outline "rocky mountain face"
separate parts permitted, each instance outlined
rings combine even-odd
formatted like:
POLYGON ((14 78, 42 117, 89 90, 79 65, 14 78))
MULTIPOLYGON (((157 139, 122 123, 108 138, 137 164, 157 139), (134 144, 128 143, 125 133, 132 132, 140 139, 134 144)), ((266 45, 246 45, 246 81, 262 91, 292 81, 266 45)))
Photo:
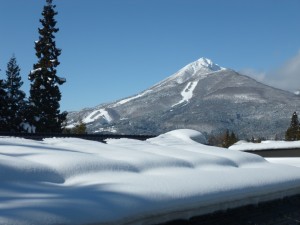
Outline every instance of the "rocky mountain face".
POLYGON ((276 136, 283 137, 285 131, 288 127, 292 113, 300 109, 300 96, 262 84, 249 77, 240 74, 232 70, 221 67, 206 58, 201 58, 186 66, 171 76, 150 88, 134 96, 108 104, 104 104, 77 112, 70 112, 68 116, 68 127, 72 127, 80 121, 86 122, 89 133, 109 132, 121 134, 158 134, 175 129, 186 128, 197 130, 207 135, 212 134, 219 134, 228 129, 235 132, 242 138, 261 137, 272 138, 276 136))

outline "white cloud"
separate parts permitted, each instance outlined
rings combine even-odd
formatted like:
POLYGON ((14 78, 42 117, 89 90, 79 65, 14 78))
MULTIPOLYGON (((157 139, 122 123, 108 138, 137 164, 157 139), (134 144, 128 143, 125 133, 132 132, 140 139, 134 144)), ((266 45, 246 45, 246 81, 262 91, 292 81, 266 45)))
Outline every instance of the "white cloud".
POLYGON ((250 68, 246 68, 248 69, 243 69, 240 71, 238 72, 240 73, 251 77, 260 82, 264 82, 267 74, 265 73, 267 72, 260 71, 260 72, 250 68))
POLYGON ((241 73, 250 76, 259 81, 274 87, 293 92, 298 91, 300 90, 300 51, 299 51, 296 56, 295 56, 290 59, 277 69, 267 72, 262 72, 256 71, 252 69, 245 69, 241 71, 241 73))

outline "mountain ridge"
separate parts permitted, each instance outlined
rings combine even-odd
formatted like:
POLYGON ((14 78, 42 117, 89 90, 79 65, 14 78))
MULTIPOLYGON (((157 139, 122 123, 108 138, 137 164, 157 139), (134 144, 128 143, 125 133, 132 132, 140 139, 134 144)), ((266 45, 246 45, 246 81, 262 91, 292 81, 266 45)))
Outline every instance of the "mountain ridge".
POLYGON ((68 123, 69 127, 81 121, 85 122, 89 133, 109 132, 129 134, 158 134, 179 128, 188 128, 197 130, 207 135, 219 133, 227 129, 235 131, 242 137, 257 136, 283 136, 285 130, 289 124, 291 113, 300 108, 300 96, 263 84, 250 77, 240 74, 233 70, 221 67, 210 60, 205 58, 200 58, 184 67, 165 79, 146 90, 130 97, 106 104, 102 104, 93 108, 71 113, 68 117, 68 123))

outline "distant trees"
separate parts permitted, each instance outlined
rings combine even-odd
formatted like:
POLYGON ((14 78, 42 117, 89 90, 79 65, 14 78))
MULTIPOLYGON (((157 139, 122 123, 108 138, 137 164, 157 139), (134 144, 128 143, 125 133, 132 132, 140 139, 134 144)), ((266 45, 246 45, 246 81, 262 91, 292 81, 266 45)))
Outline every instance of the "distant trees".
POLYGON ((81 121, 80 122, 80 123, 73 128, 72 131, 73 133, 78 134, 85 134, 87 133, 87 129, 86 124, 81 121))
POLYGON ((288 141, 291 141, 300 140, 300 126, 297 113, 295 111, 292 116, 290 126, 287 130, 285 135, 285 139, 288 141))
POLYGON ((74 126, 76 127, 70 128, 65 128, 63 131, 63 133, 68 134, 87 134, 87 129, 86 124, 81 121, 76 125, 74 126))
POLYGON ((208 144, 210 145, 222 147, 227 148, 229 147, 238 141, 238 138, 234 132, 231 132, 230 134, 229 130, 226 130, 223 134, 217 135, 211 135, 208 140, 208 144))
POLYGON ((238 141, 238 139, 233 131, 230 135, 229 130, 226 130, 225 134, 223 135, 222 146, 223 147, 227 148, 229 147, 238 141))
POLYGON ((56 26, 56 22, 54 18, 58 13, 54 10, 56 6, 52 4, 52 0, 46 0, 46 5, 45 5, 42 13, 43 19, 39 19, 43 27, 38 30, 40 36, 38 41, 35 42, 35 48, 38 61, 33 67, 33 69, 29 75, 29 79, 32 83, 31 84, 29 102, 29 107, 30 115, 32 115, 30 122, 35 128, 35 132, 41 133, 39 132, 62 133, 62 126, 67 114, 66 112, 60 113, 60 106, 61 94, 58 86, 61 85, 67 80, 56 75, 56 68, 60 63, 57 58, 61 53, 61 49, 58 49, 54 40, 55 38, 54 34, 60 30, 56 26))

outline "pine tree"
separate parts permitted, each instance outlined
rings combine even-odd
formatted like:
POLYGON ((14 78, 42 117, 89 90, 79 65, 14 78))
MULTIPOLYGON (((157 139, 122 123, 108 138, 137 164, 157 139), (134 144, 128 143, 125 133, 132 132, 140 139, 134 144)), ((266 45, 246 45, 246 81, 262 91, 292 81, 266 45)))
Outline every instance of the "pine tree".
POLYGON ((291 141, 300 140, 300 126, 297 113, 295 111, 292 116, 290 126, 287 130, 285 136, 286 140, 291 141))
POLYGON ((234 132, 231 132, 230 139, 230 145, 232 145, 236 143, 238 141, 238 137, 236 136, 234 132))
POLYGON ((25 93, 21 90, 20 89, 23 84, 22 80, 21 82, 20 70, 19 66, 17 64, 16 58, 13 56, 10 60, 7 65, 6 75, 7 77, 5 87, 7 95, 7 102, 6 100, 7 107, 6 116, 6 120, 8 124, 8 130, 12 132, 18 132, 22 131, 21 123, 25 122, 24 113, 26 105, 25 100, 25 93))
POLYGON ((222 147, 227 148, 230 146, 230 137, 229 130, 226 130, 226 131, 223 137, 222 147))
POLYGON ((5 85, 4 80, 0 80, 0 132, 3 132, 8 130, 7 127, 6 115, 7 115, 6 111, 7 107, 6 102, 6 96, 5 85))
POLYGON ((59 89, 59 85, 62 85, 66 80, 57 76, 56 67, 61 63, 57 60, 61 53, 61 49, 56 48, 55 38, 54 34, 60 30, 56 26, 56 22, 54 18, 57 13, 55 10, 56 6, 52 4, 52 0, 46 0, 46 5, 45 5, 42 13, 43 19, 39 19, 43 27, 39 29, 39 40, 35 42, 35 48, 38 61, 34 66, 29 76, 29 80, 31 81, 30 96, 29 100, 30 104, 29 108, 32 116, 31 123, 36 128, 35 132, 42 133, 40 132, 61 133, 62 131, 62 124, 66 118, 66 112, 60 113, 60 107, 61 93, 59 89))

